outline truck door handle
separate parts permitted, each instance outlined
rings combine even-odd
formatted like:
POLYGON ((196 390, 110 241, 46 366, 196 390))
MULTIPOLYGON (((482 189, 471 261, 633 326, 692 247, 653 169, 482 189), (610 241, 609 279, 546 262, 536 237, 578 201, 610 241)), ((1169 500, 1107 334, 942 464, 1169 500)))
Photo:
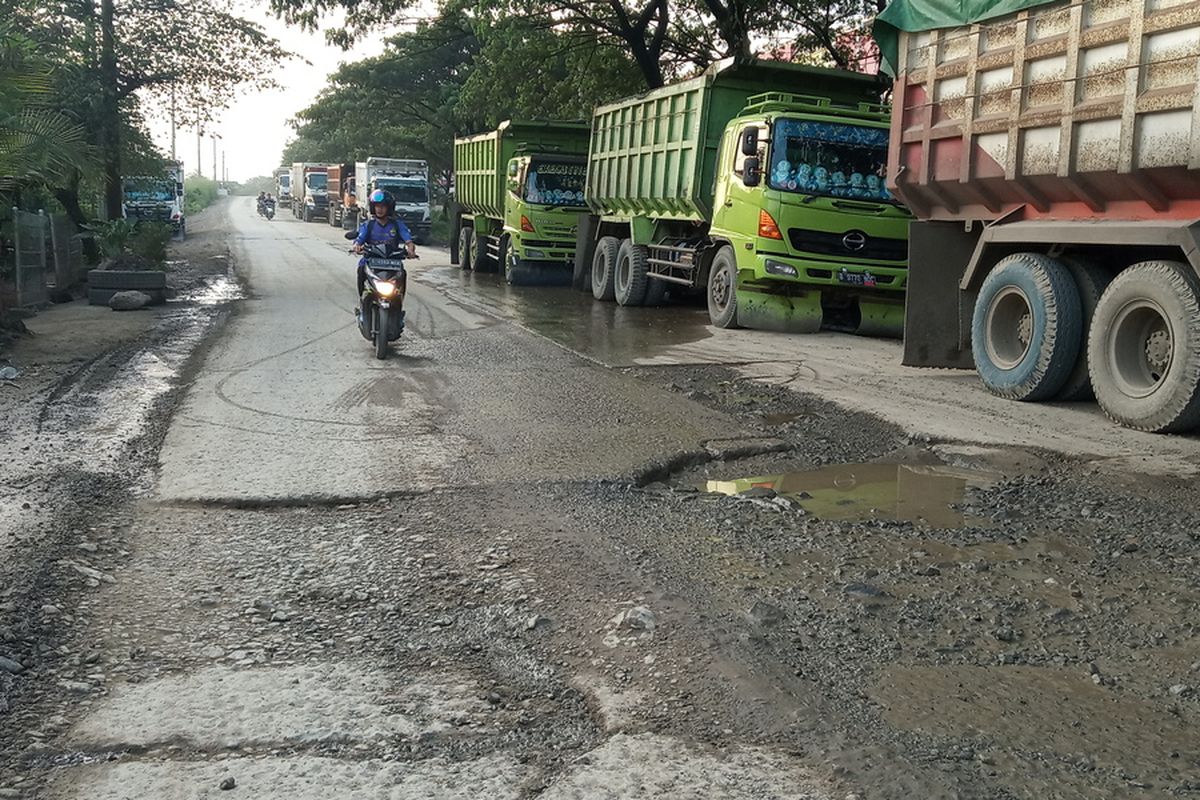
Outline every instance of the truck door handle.
POLYGON ((733 203, 732 199, 728 199, 724 202, 724 206, 728 207, 732 207, 733 203))

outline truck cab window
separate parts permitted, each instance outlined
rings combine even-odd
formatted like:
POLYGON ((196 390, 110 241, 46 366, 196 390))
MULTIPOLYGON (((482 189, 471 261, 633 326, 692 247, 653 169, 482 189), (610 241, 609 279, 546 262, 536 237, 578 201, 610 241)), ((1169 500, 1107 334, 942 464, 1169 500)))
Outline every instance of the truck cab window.
POLYGON ((584 190, 586 174, 586 166, 579 162, 570 163, 543 161, 534 161, 529 167, 525 184, 525 202, 545 205, 582 207, 584 203, 584 190))
POLYGON ((740 175, 744 174, 744 165, 745 161, 748 156, 743 153, 741 145, 742 137, 746 135, 746 131, 752 129, 757 131, 760 144, 759 152, 761 156, 762 148, 762 144, 766 139, 766 135, 765 128, 759 125, 748 125, 738 130, 737 136, 730 142, 734 155, 733 170, 735 174, 740 175))
POLYGON ((887 158, 888 132, 886 128, 795 119, 776 120, 771 163, 763 169, 768 172, 768 184, 772 189, 829 197, 895 203, 885 184, 887 158))

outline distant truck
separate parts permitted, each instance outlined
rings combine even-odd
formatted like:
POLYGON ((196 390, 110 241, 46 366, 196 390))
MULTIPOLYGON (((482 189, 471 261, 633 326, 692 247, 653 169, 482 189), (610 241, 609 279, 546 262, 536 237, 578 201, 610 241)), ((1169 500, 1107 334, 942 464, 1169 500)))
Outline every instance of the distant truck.
POLYGON ((508 283, 569 282, 575 253, 577 218, 584 209, 584 192, 589 126, 581 122, 505 122, 493 131, 456 139, 454 153, 455 212, 452 223, 451 261, 467 269, 502 271, 508 283))
POLYGON ((355 163, 350 162, 339 164, 328 165, 327 178, 329 205, 328 222, 332 227, 343 225, 348 228, 354 227, 356 210, 354 189, 355 179, 355 163))
POLYGON ((297 218, 309 223, 318 217, 327 219, 329 207, 329 198, 327 192, 327 165, 308 162, 294 162, 291 171, 292 213, 297 218))
POLYGON ((123 212, 126 219, 138 222, 160 222, 170 224, 175 234, 181 239, 186 237, 184 184, 184 169, 181 161, 167 161, 162 176, 127 176, 122 179, 123 193, 123 212))
POLYGON ((291 177, 290 168, 286 167, 280 167, 274 171, 275 183, 275 194, 278 206, 283 207, 291 207, 291 177))
POLYGON ((1194 7, 1167 3, 1040 2, 999 3, 976 0, 953 4, 893 0, 875 24, 885 61, 894 67, 896 103, 888 176, 892 189, 913 211, 910 288, 903 363, 919 366, 974 366, 988 390, 1004 398, 1029 401, 1082 399, 1093 393, 1105 414, 1122 425, 1145 431, 1180 432, 1200 427, 1200 135, 1196 101, 1200 27, 1194 7))
POLYGON ((380 188, 391 193, 396 202, 396 212, 413 234, 415 241, 422 244, 429 243, 432 224, 428 165, 425 160, 378 157, 369 157, 366 161, 354 163, 353 181, 350 185, 351 190, 343 203, 343 214, 350 222, 350 227, 355 226, 368 215, 367 203, 370 193, 380 188))
POLYGON ((763 60, 738 65, 726 59, 697 77, 597 108, 593 117, 586 192, 590 215, 581 219, 575 285, 591 289, 595 298, 630 305, 658 305, 669 287, 703 290, 713 325, 811 333, 825 325, 872 335, 900 335, 903 324, 909 214, 884 186, 890 109, 879 103, 881 87, 874 76, 763 60))

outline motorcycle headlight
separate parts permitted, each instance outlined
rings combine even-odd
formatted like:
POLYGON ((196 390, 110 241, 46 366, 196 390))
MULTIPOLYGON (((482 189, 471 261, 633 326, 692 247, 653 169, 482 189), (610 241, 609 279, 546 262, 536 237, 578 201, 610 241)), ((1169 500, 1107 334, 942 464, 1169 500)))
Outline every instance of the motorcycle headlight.
POLYGON ((375 284, 375 288, 378 294, 382 297, 391 297, 395 292, 397 287, 394 283, 386 281, 380 281, 375 284))

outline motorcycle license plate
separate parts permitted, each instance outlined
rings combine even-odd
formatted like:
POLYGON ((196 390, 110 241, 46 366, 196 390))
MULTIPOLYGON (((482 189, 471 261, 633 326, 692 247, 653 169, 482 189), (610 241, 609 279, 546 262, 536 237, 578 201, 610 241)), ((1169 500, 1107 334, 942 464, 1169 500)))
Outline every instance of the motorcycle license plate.
POLYGON ((405 262, 401 259, 392 259, 373 257, 367 258, 367 265, 373 268, 396 270, 403 268, 405 262))

